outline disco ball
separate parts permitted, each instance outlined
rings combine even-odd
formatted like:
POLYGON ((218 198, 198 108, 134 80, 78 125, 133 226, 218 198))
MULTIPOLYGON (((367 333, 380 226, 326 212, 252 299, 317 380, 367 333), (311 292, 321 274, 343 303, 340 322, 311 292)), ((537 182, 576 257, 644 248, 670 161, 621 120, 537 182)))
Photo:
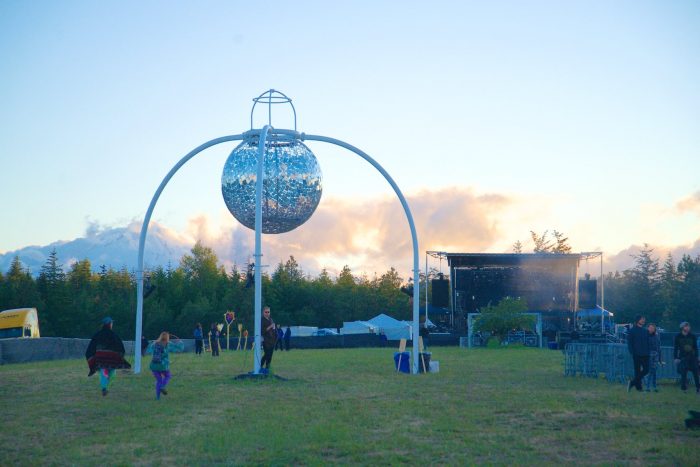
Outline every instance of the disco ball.
MULTIPOLYGON (((322 176, 320 167, 315 156, 308 147, 298 140, 291 141, 268 141, 264 161, 264 177, 262 207, 262 232, 268 234, 288 232, 300 226, 309 219, 319 204, 322 193, 322 176)), ((255 230, 255 205, 258 146, 257 141, 252 140, 244 142, 232 151, 225 164, 222 175, 222 194, 228 209, 237 220, 250 229, 255 230)))

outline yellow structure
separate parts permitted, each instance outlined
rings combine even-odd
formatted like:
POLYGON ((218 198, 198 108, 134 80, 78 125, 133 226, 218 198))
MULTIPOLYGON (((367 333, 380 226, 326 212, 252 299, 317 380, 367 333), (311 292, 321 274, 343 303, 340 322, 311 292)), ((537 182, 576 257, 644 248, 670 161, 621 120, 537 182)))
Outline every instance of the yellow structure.
POLYGON ((18 309, 13 309, 0 312, 0 339, 5 338, 40 338, 38 316, 36 308, 20 308, 18 309))

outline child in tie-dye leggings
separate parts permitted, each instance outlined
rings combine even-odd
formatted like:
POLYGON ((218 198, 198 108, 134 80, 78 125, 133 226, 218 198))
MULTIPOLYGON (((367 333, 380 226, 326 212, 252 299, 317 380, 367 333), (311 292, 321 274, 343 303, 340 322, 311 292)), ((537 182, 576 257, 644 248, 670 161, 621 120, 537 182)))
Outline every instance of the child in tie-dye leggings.
POLYGON ((166 387, 171 379, 171 373, 169 369, 169 351, 180 348, 170 343, 170 336, 168 332, 162 332, 159 337, 155 342, 153 346, 153 354, 150 368, 156 380, 155 389, 156 395, 156 399, 159 400, 161 395, 168 395, 166 387))

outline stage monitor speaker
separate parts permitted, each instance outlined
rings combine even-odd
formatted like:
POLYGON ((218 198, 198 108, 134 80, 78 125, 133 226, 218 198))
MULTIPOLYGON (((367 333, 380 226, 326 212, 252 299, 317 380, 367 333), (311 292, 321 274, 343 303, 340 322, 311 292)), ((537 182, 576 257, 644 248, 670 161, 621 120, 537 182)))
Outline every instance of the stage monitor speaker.
POLYGON ((434 307, 449 308, 449 280, 445 279, 433 279, 431 282, 432 289, 431 300, 434 307))
POLYGON ((597 297, 597 280, 584 279, 580 279, 578 283, 579 297, 579 309, 593 309, 596 307, 597 297))

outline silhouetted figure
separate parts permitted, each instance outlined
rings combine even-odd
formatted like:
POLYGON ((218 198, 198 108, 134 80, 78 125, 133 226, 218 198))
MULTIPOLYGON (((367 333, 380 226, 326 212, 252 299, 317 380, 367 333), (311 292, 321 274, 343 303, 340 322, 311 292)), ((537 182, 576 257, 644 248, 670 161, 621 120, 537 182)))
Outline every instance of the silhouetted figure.
POLYGON ((285 350, 284 349, 284 345, 283 340, 284 336, 284 332, 281 327, 281 326, 277 325, 276 331, 277 335, 277 338, 275 347, 276 351, 278 349, 281 351, 285 350))
POLYGON ((193 333, 194 338, 195 342, 195 349, 196 355, 202 354, 203 350, 203 332, 201 323, 197 323, 193 333))
POLYGON ((263 342, 262 344, 264 353, 261 362, 261 368, 263 369, 262 373, 268 373, 270 366, 277 339, 277 332, 275 323, 271 318, 270 308, 266 306, 263 309, 263 313, 261 326, 263 342))
POLYGON ((700 395, 700 384, 698 370, 699 361, 698 360, 698 349, 696 336, 691 332, 691 328, 689 322, 683 322, 680 326, 681 331, 674 337, 674 360, 677 365, 678 371, 681 376, 681 389, 687 392, 688 378, 687 373, 691 371, 696 388, 696 392, 700 395))
POLYGON ((219 337, 220 339, 220 332, 216 323, 212 323, 209 335, 210 337, 210 342, 211 352, 213 357, 219 356, 220 346, 219 337))
POLYGON ((636 316, 634 325, 629 331, 627 337, 627 343, 629 351, 633 357, 634 369, 634 378, 628 384, 628 393, 634 386, 638 391, 642 391, 642 379, 649 373, 649 362, 650 350, 648 330, 644 327, 645 321, 645 316, 636 316))
POLYGON ((290 350, 291 333, 291 329, 288 325, 284 333, 284 340, 285 350, 288 351, 290 350))

